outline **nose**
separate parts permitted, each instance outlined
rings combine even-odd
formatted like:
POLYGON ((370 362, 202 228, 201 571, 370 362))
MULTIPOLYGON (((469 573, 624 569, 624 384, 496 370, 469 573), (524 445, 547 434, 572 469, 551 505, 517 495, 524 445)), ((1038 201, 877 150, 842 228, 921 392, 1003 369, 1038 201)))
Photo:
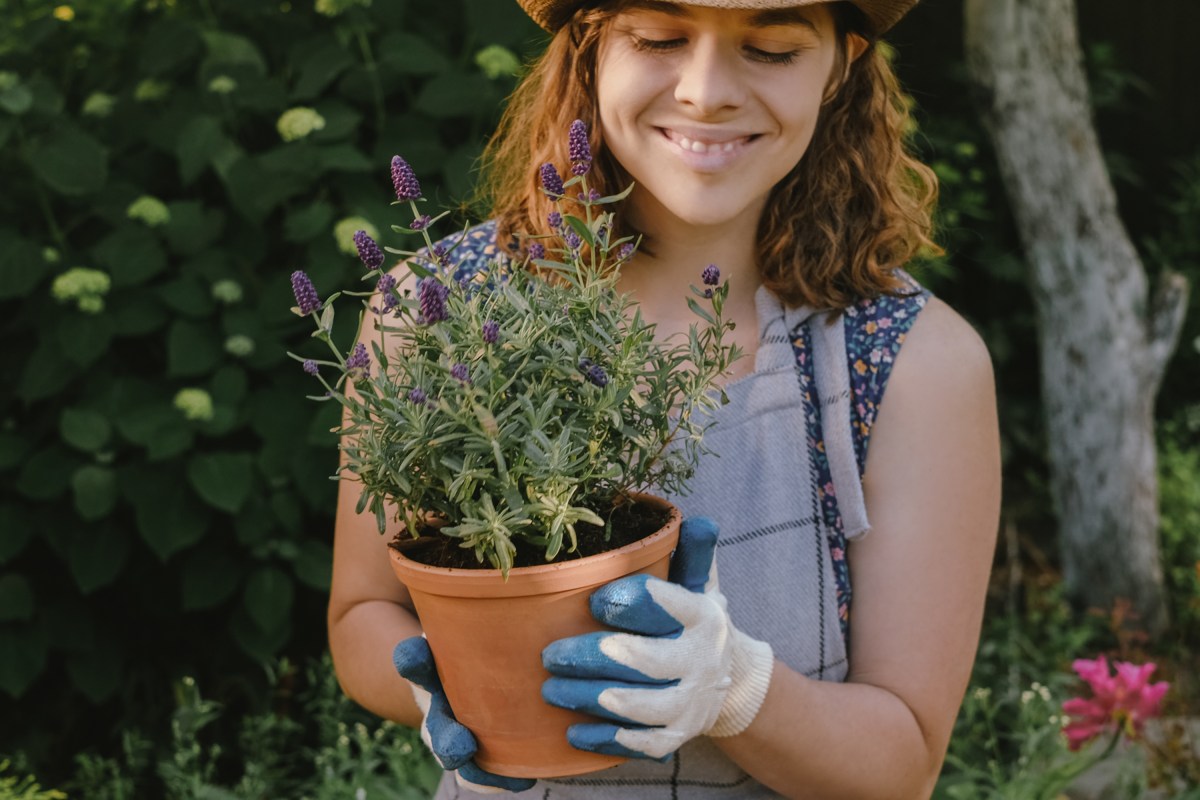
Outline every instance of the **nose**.
POLYGON ((719 35, 697 36, 679 64, 674 98, 680 103, 691 106, 701 115, 711 115, 725 108, 736 108, 743 103, 745 96, 745 86, 740 70, 739 55, 734 48, 721 41, 719 35))

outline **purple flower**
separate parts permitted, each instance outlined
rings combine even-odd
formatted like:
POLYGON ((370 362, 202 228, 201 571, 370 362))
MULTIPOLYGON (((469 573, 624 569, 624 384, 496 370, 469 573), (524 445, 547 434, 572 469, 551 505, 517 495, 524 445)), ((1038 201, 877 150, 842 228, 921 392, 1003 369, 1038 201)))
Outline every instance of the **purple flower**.
POLYGON ((704 291, 704 297, 707 299, 711 299, 713 296, 713 288, 706 288, 704 291))
POLYGON ((498 340, 499 330, 499 323, 493 320, 487 320, 482 327, 482 335, 484 343, 493 344, 498 340))
POLYGON ((564 193, 564 188, 562 180, 553 164, 549 163, 544 163, 540 170, 541 181, 544 189, 553 199, 558 199, 562 197, 564 193))
POLYGON ((585 376, 588 381, 599 387, 604 387, 608 381, 608 377, 603 369, 597 364, 587 357, 580 357, 578 364, 578 368, 585 376))
POLYGON ((579 235, 573 230, 569 230, 564 237, 564 243, 572 250, 577 250, 582 245, 582 241, 579 235))
POLYGON ((362 263, 370 270, 378 270, 385 260, 384 254, 372 237, 363 230, 359 230, 354 235, 353 240, 362 263))
POLYGON ((302 314, 306 315, 317 311, 321 305, 319 297, 310 279, 305 272, 297 270, 291 274, 291 282, 296 301, 302 314))
POLYGON ((557 230, 563 225, 563 219, 561 213, 557 211, 553 211, 548 214, 547 219, 548 224, 552 230, 557 230))
POLYGON ((313 359, 305 359, 302 364, 302 368, 307 374, 315 376, 318 374, 319 370, 318 364, 313 359))
POLYGON ((446 265, 447 248, 443 243, 438 243, 434 245, 432 253, 433 260, 437 265, 444 266, 446 265))
POLYGON ((420 405, 426 403, 427 400, 427 396, 425 391, 418 387, 414 387, 408 394, 408 398, 412 403, 420 405))
POLYGON ((396 278, 390 274, 385 274, 377 281, 376 292, 386 295, 390 294, 396 285, 396 278))
POLYGON ((451 369, 451 376, 457 380, 465 384, 470 382, 468 367, 462 363, 455 363, 451 369))
POLYGON ((528 246, 528 254, 530 259, 537 260, 543 259, 545 256, 545 247, 539 242, 534 242, 528 246))
POLYGON ((425 278, 420 283, 418 289, 418 297, 422 316, 425 324, 432 324, 447 319, 449 315, 446 306, 446 300, 449 294, 449 288, 432 278, 425 278))
POLYGON ((588 139, 588 132, 586 124, 581 120, 576 119, 570 126, 568 144, 569 158, 573 165, 572 172, 576 175, 584 175, 590 167, 592 156, 588 139))
POLYGON ((431 221, 431 217, 428 215, 420 215, 414 219, 410 225, 410 230, 418 231, 427 227, 431 221))
POLYGON ((618 253, 618 257, 620 261, 625 261, 632 257, 636 246, 631 242, 625 242, 620 249, 618 253))
POLYGON ((393 183, 397 198, 402 201, 407 200, 415 200, 421 197, 421 189, 418 181, 410 165, 397 154, 391 161, 391 172, 393 183))
POLYGON ((361 371, 362 377, 367 377, 369 374, 370 361, 366 346, 361 342, 356 344, 352 352, 346 361, 346 371, 361 371))
POLYGON ((719 283, 720 277, 720 271, 716 265, 711 264, 702 271, 702 280, 705 285, 711 286, 715 286, 719 283))

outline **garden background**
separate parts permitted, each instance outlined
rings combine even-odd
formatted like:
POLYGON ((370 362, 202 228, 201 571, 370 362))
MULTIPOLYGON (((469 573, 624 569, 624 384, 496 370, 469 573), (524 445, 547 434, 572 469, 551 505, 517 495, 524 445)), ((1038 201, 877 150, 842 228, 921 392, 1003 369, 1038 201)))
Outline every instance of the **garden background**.
MULTIPOLYGON (((351 241, 354 230, 390 231, 388 161, 397 152, 410 161, 433 200, 468 220, 473 165, 524 60, 540 51, 544 36, 512 3, 499 0, 91 0, 66 6, 32 0, 0 1, 0 443, 0 797, 153 798, 423 798, 435 774, 412 732, 379 722, 340 696, 325 657, 325 618, 334 500, 333 406, 305 400, 313 385, 285 351, 307 352, 309 324, 291 315, 290 272, 304 268, 323 293, 361 274, 351 241)), ((1133 661, 1154 660, 1173 687, 1164 708, 1173 721, 1200 715, 1200 380, 1200 292, 1194 291, 1184 333, 1157 402, 1162 556, 1173 624, 1168 635, 1149 642, 1125 608, 1074 609, 1062 594, 1040 401, 1034 309, 1021 250, 988 140, 971 101, 962 48, 962 7, 956 0, 925 0, 888 38, 918 114, 914 144, 943 180, 940 234, 948 255, 913 268, 920 279, 964 314, 985 336, 996 364, 1002 419, 1006 500, 984 639, 938 797, 1035 797, 1079 760, 1062 744, 1058 706, 1077 689, 1070 660, 1102 653, 1133 661)), ((1195 100, 1197 3, 1081 0, 1079 18, 1097 123, 1124 220, 1152 276, 1167 267, 1200 281, 1200 104, 1195 100)), ((1200 783, 1182 726, 1158 726, 1155 745, 1122 755, 1118 789, 1141 797, 1172 773, 1200 783)), ((336 335, 350 342, 350 314, 336 335)))

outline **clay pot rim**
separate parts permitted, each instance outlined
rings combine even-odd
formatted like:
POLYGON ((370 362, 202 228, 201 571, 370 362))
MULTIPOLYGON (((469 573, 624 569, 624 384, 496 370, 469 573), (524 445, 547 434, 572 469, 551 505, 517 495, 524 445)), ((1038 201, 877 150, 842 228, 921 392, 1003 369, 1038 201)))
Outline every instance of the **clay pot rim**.
POLYGON ((409 559, 396 549, 388 548, 394 571, 403 583, 431 594, 461 597, 510 597, 541 594, 560 590, 567 585, 575 586, 600 585, 609 581, 614 573, 614 562, 621 562, 617 574, 633 573, 647 567, 661 556, 664 549, 674 550, 682 514, 677 507, 665 499, 652 495, 636 493, 634 497, 641 502, 651 503, 670 509, 670 515, 661 528, 647 537, 619 548, 579 559, 535 566, 512 568, 506 582, 499 569, 470 569, 435 567, 409 559))

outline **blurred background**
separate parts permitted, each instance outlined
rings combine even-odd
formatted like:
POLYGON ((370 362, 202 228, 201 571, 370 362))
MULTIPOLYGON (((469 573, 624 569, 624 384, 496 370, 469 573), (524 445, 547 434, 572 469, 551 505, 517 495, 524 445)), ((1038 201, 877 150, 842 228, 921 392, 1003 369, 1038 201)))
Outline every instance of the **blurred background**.
MULTIPOLYGON (((315 386, 286 352, 313 353, 309 323, 291 315, 290 272, 306 269, 323 296, 362 274, 350 237, 362 228, 390 247, 411 246, 396 234, 387 166, 393 153, 410 161, 433 205, 457 209, 440 234, 481 215, 469 206, 476 159, 517 76, 546 39, 512 2, 497 0, 83 0, 73 3, 0 0, 0 521, 0 798, 425 798, 437 775, 412 732, 381 722, 342 698, 330 671, 324 634, 335 489, 335 406, 305 399, 315 386)), ((1196 291, 1155 403, 1160 553, 1169 627, 1149 631, 1128 602, 1082 603, 1064 585, 1038 362, 1037 316, 1026 257, 966 66, 962 2, 925 0, 888 37, 918 120, 912 144, 943 182, 938 235, 948 254, 913 266, 915 275, 983 333, 996 363, 1004 443, 1005 505, 980 659, 936 797, 1041 797, 1073 761, 1062 740, 1060 703, 1079 689, 1070 662, 1099 655, 1157 666, 1173 686, 1147 746, 1123 750, 1101 782, 1108 796, 1183 796, 1200 778, 1188 721, 1200 716, 1200 307, 1196 291)), ((1194 46, 1200 3, 1079 0, 1078 26, 1096 124, 1124 223, 1152 282, 1166 268, 1200 282, 1200 56, 1194 46)), ((335 336, 349 344, 355 315, 345 313, 335 336)))

